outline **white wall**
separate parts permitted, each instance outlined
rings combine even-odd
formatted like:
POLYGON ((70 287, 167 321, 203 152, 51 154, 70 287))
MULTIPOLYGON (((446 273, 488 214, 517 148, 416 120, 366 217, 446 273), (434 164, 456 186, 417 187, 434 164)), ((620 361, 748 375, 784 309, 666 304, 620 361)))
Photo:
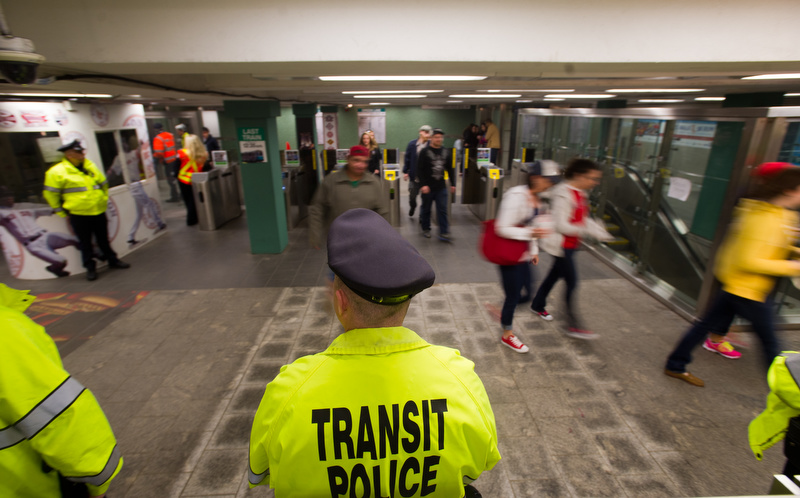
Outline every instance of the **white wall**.
POLYGON ((236 62, 365 60, 587 62, 800 61, 800 45, 796 36, 800 5, 798 0, 539 0, 502 0, 475 2, 460 0, 419 1, 379 0, 368 2, 349 0, 140 0, 133 2, 101 0, 6 0, 3 4, 9 26, 15 35, 33 39, 38 52, 46 56, 49 62, 236 62))

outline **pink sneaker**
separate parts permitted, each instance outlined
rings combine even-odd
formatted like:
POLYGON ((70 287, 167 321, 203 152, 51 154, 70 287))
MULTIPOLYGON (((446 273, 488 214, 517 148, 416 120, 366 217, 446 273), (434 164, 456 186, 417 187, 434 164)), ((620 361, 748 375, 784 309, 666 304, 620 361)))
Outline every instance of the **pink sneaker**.
POLYGON ((515 351, 519 353, 527 353, 530 349, 525 345, 516 337, 516 336, 512 335, 507 338, 501 338, 502 343, 515 351))
POLYGON ((569 327, 565 334, 570 337, 580 339, 587 340, 591 340, 596 339, 599 335, 592 331, 578 328, 574 327, 569 327))
POLYGON ((721 355, 726 358, 733 359, 738 359, 741 357, 741 353, 735 350, 730 343, 726 341, 717 343, 712 342, 711 340, 707 338, 702 346, 708 351, 715 352, 721 355))

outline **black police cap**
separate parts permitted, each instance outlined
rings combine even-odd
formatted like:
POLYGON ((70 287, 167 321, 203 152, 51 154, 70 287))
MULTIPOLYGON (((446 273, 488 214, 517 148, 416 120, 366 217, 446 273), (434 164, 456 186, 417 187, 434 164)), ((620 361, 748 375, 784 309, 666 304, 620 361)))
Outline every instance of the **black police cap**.
POLYGON ((327 245, 329 267, 348 287, 361 297, 376 303, 388 305, 398 304, 408 300, 416 294, 433 285, 435 278, 433 269, 414 247, 401 236, 397 232, 382 216, 370 210, 361 208, 350 210, 337 217, 330 226, 327 245))
POLYGON ((63 145, 56 150, 63 152, 64 152, 68 150, 73 149, 71 150, 81 151, 85 150, 78 139, 76 139, 71 142, 63 145))

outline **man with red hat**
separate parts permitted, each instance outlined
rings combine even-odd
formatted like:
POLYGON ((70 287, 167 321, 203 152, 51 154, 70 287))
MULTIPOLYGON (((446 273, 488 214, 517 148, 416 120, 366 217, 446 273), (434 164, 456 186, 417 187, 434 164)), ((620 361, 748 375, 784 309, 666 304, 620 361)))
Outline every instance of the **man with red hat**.
POLYGON ((365 208, 376 212, 386 219, 389 213, 386 199, 383 195, 379 178, 374 175, 365 174, 369 159, 369 150, 361 145, 357 145, 350 148, 346 165, 343 169, 328 175, 318 187, 309 210, 309 236, 312 247, 319 248, 332 221, 348 210, 356 208, 365 208))

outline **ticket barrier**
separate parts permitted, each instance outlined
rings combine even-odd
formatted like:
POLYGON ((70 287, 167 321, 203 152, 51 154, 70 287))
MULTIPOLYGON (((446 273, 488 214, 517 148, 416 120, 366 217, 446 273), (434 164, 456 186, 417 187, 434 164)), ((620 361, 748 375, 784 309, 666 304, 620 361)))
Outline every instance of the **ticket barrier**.
POLYGON ((469 204, 469 209, 482 221, 493 219, 496 217, 503 194, 503 179, 504 177, 502 168, 497 167, 493 165, 485 166, 480 166, 481 184, 479 203, 469 204))
POLYGON ((240 216, 242 212, 241 206, 240 187, 240 179, 238 166, 231 164, 226 168, 220 168, 221 186, 224 223, 240 216))
POLYGON ((504 189, 507 190, 512 187, 520 185, 528 185, 528 175, 529 167, 534 163, 530 162, 524 162, 519 159, 513 159, 512 162, 510 174, 505 177, 509 181, 505 181, 504 189))
POLYGON ((308 214, 308 207, 305 201, 305 197, 304 193, 307 186, 304 182, 304 178, 305 172, 298 166, 286 165, 281 168, 282 184, 287 220, 287 229, 291 229, 297 226, 308 214))
POLYGON ((389 221, 392 226, 397 227, 401 226, 400 187, 400 168, 398 164, 384 164, 382 170, 383 182, 381 182, 384 195, 387 200, 389 213, 389 221))
POLYGON ((231 186, 223 185, 222 169, 214 169, 204 173, 192 173, 192 190, 194 194, 194 202, 197 209, 197 219, 200 230, 215 230, 240 214, 242 208, 238 206, 239 198, 238 192, 235 196, 230 192, 222 193, 237 188, 235 181, 236 176, 230 172, 225 178, 225 182, 234 184, 231 186), (225 202, 237 205, 228 207, 225 202))

